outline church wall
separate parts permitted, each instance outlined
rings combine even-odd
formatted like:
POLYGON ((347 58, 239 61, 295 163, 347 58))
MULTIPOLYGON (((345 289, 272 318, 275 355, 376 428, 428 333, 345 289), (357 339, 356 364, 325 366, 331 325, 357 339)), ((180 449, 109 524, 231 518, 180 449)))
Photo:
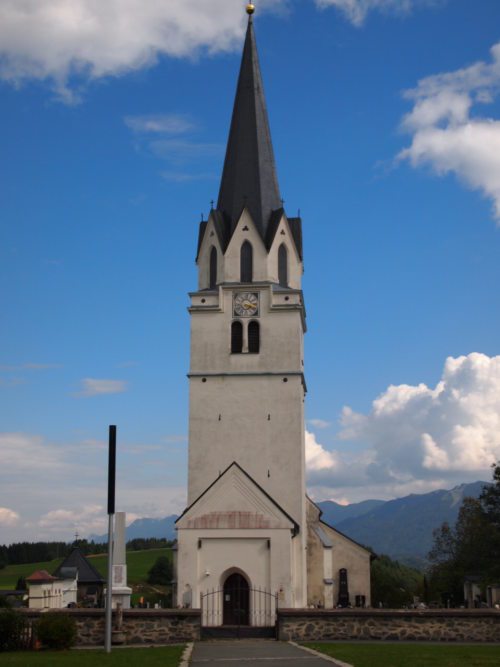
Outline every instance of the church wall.
POLYGON ((261 237, 249 214, 245 209, 234 231, 224 256, 224 282, 235 283, 240 283, 240 253, 242 244, 246 241, 250 242, 253 250, 253 282, 266 281, 269 279, 267 273, 267 250, 261 237), (249 229, 244 231, 244 227, 249 229))
POLYGON ((370 553, 325 524, 321 523, 321 529, 327 534, 334 546, 326 549, 309 525, 308 530, 307 567, 308 587, 308 605, 320 606, 326 608, 332 608, 337 605, 339 590, 339 570, 343 568, 347 570, 350 605, 355 606, 356 595, 365 595, 365 606, 371 606, 370 564, 370 553), (325 583, 324 579, 332 579, 333 583, 325 583))
POLYGON ((197 262, 198 266, 198 290, 208 289, 210 281, 209 277, 210 257, 212 245, 217 251, 217 283, 222 282, 224 266, 224 260, 222 250, 219 242, 219 238, 215 230, 213 219, 210 219, 207 225, 202 243, 200 248, 197 262))
POLYGON ((233 461, 237 461, 255 480, 297 523, 302 524, 304 484, 303 406, 301 377, 292 375, 285 384, 282 376, 269 376, 264 382, 261 377, 245 376, 236 378, 220 376, 212 377, 207 376, 205 383, 200 376, 190 379, 189 476, 188 504, 192 503, 233 461))
POLYGON ((272 294, 269 286, 256 285, 246 288, 221 288, 219 298, 209 298, 198 294, 192 295, 191 322, 190 372, 239 372, 243 371, 266 372, 283 372, 288 371, 303 372, 302 321, 299 308, 300 297, 297 293, 290 296, 287 302, 282 294, 272 294), (252 319, 258 320, 260 327, 260 352, 256 354, 231 354, 231 322, 235 319, 239 319, 246 325, 252 319), (233 313, 233 292, 250 291, 259 293, 259 316, 254 318, 234 318, 233 313), (201 298, 205 298, 205 304, 201 303, 201 298))
POLYGON ((295 289, 301 289, 301 282, 303 271, 302 263, 295 247, 294 241, 285 216, 281 219, 271 247, 268 252, 248 212, 244 211, 230 241, 225 253, 223 255, 212 217, 208 222, 198 256, 198 289, 203 290, 209 288, 209 275, 210 253, 213 245, 217 250, 217 284, 226 283, 238 283, 240 279, 240 254, 241 246, 246 239, 251 243, 253 250, 253 282, 266 281, 278 284, 278 248, 283 242, 287 249, 288 267, 288 287, 295 289))
POLYGON ((301 282, 303 271, 303 267, 297 252, 293 238, 285 217, 282 217, 268 255, 267 266, 268 279, 273 282, 279 283, 278 272, 278 249, 283 242, 287 249, 288 269, 288 287, 295 289, 301 289, 301 282))

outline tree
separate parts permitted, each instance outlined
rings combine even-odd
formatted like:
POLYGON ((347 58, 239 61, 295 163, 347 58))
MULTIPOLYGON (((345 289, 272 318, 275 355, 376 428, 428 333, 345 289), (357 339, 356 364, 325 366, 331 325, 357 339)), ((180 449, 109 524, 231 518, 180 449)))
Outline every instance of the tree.
POLYGON ((21 591, 26 591, 27 587, 26 580, 24 576, 22 576, 18 578, 16 585, 16 590, 21 591))
POLYGON ((456 524, 452 527, 445 523, 438 529, 434 531, 434 543, 429 555, 432 566, 430 574, 430 583, 433 590, 445 594, 456 603, 462 601, 464 577, 468 575, 478 575, 483 585, 499 579, 500 571, 500 462, 493 465, 493 484, 486 485, 478 499, 465 498, 460 509, 456 524))
POLYGON ((423 574, 416 569, 404 565, 386 555, 380 555, 373 562, 371 566, 371 591, 372 605, 377 608, 380 604, 387 608, 397 608, 406 607, 412 604, 415 596, 421 597, 423 593, 423 574))
POLYGON ((172 582, 173 574, 173 568, 171 560, 165 556, 159 556, 148 573, 148 583, 153 584, 168 585, 172 582))

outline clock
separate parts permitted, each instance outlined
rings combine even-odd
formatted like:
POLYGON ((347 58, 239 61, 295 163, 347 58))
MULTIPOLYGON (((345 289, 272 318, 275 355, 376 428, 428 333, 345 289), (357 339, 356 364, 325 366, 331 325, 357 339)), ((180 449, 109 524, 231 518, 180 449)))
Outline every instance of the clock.
POLYGON ((254 316, 258 316, 259 312, 259 295, 255 292, 237 292, 233 294, 233 312, 235 316, 243 317, 254 316))

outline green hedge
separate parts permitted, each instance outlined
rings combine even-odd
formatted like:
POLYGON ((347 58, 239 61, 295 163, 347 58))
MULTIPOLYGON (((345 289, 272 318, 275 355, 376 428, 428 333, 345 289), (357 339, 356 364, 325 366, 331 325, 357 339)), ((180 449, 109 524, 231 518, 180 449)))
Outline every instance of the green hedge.
POLYGON ((0 609, 0 651, 12 651, 26 648, 26 631, 28 623, 26 619, 19 613, 11 609, 0 609))
POLYGON ((77 632, 75 620, 71 617, 67 615, 54 612, 49 612, 42 615, 37 623, 36 630, 37 638, 45 646, 51 649, 60 650, 67 649, 75 644, 77 632))

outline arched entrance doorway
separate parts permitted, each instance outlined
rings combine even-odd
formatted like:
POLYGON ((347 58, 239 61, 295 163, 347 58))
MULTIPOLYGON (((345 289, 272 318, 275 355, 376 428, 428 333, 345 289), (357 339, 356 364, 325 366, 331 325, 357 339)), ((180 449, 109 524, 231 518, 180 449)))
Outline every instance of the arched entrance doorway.
POLYGON ((223 589, 223 625, 249 625, 250 607, 249 585, 245 578, 239 573, 232 573, 225 581, 223 589))

